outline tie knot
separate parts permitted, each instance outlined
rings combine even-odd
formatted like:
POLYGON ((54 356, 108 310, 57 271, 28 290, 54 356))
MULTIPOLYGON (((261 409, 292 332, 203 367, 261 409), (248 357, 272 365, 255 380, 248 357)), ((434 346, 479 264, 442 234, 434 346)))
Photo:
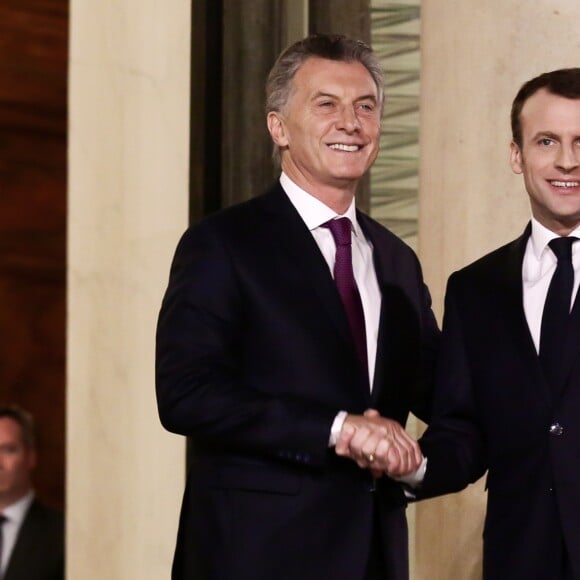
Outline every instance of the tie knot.
POLYGON ((552 239, 549 243, 550 247, 556 256, 559 262, 563 260, 564 261, 571 262, 572 250, 572 244, 578 240, 578 238, 572 236, 570 237, 561 237, 552 239))
POLYGON ((341 218, 331 220, 322 225, 329 228, 333 236, 336 245, 338 246, 351 245, 351 222, 349 218, 343 217, 341 218))

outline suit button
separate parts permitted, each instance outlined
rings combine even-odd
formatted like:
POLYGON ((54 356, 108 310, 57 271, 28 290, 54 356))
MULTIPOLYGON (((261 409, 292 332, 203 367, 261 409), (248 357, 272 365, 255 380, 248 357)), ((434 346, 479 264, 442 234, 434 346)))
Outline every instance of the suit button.
POLYGON ((564 428, 557 422, 551 425, 549 429, 549 433, 553 436, 559 436, 563 434, 564 428))

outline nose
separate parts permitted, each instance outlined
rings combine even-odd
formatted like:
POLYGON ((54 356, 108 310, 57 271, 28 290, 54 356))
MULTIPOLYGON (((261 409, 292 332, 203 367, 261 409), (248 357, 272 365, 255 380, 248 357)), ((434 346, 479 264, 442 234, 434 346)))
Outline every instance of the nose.
POLYGON ((344 106, 341 111, 339 122, 339 128, 343 128, 347 133, 353 133, 359 130, 361 126, 358 117, 354 108, 349 106, 344 106))
POLYGON ((559 169, 567 173, 571 172, 579 166, 579 160, 580 150, 576 145, 568 146, 563 144, 560 148, 558 154, 556 161, 556 164, 559 169))

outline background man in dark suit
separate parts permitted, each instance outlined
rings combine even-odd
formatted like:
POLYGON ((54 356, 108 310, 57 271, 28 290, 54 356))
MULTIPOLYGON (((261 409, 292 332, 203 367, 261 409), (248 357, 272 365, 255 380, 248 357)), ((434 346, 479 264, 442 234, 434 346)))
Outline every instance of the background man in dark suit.
POLYGON ((383 94, 382 72, 373 51, 362 42, 334 36, 312 36, 293 45, 280 56, 269 75, 267 90, 267 124, 282 166, 282 177, 264 195, 212 216, 187 231, 178 245, 158 322, 157 339, 157 394, 160 419, 168 430, 191 437, 195 452, 185 491, 172 575, 174 580, 321 580, 404 579, 408 578, 406 499, 399 485, 371 470, 375 452, 387 456, 390 473, 413 470, 422 459, 417 446, 402 429, 410 410, 428 420, 431 397, 431 371, 439 334, 416 257, 410 248, 375 221, 355 209, 354 196, 358 182, 373 163, 378 152, 383 94), (334 221, 346 226, 343 234, 334 232, 334 221), (349 442, 360 446, 360 451, 350 452, 349 442))
POLYGON ((35 498, 31 478, 36 462, 33 421, 29 414, 17 407, 1 407, 0 412, 0 498, 1 536, 0 577, 4 580, 64 580, 64 523, 63 514, 42 504, 35 498))
POLYGON ((417 491, 418 499, 461 489, 487 472, 488 501, 484 535, 484 577, 489 580, 555 580, 580 578, 580 305, 577 297, 580 272, 580 222, 580 68, 548 72, 523 84, 512 105, 511 165, 514 172, 523 175, 532 210, 532 220, 521 237, 450 276, 448 284, 433 420, 420 443, 427 460, 426 477, 417 491))

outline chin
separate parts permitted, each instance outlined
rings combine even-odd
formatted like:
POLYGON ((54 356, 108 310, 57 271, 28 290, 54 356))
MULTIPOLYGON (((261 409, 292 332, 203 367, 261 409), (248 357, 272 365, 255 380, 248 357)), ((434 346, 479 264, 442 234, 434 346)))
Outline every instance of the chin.
POLYGON ((352 181, 357 180, 363 177, 367 170, 362 171, 360 170, 353 170, 351 171, 347 171, 337 172, 334 177, 339 180, 345 180, 352 181))

